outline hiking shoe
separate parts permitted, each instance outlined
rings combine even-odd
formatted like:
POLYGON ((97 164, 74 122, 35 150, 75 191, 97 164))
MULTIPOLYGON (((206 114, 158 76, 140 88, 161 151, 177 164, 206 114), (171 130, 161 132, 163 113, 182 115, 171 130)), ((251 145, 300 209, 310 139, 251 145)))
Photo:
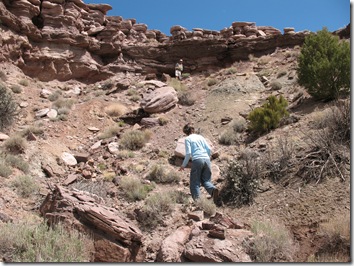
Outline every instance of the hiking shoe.
POLYGON ((214 204, 216 204, 219 196, 219 189, 215 188, 212 193, 212 196, 214 204))

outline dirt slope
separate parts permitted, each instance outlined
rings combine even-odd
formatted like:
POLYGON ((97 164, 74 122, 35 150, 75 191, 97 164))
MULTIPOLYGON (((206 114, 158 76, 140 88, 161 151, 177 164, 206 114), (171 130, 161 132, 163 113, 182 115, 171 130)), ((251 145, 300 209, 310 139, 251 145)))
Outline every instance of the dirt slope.
MULTIPOLYGON (((192 122, 200 129, 201 133, 210 139, 220 153, 220 157, 212 162, 222 170, 226 167, 228 158, 238 155, 246 146, 255 148, 273 143, 280 137, 291 135, 294 142, 306 131, 313 112, 326 107, 319 104, 300 105, 292 114, 298 116, 300 121, 282 127, 248 144, 225 146, 219 145, 218 138, 230 125, 222 123, 222 119, 240 117, 262 103, 265 98, 272 94, 282 94, 288 99, 293 99, 301 89, 297 87, 295 79, 289 78, 294 71, 296 63, 294 54, 298 52, 296 48, 292 50, 280 50, 271 55, 264 56, 265 63, 259 64, 259 59, 235 63, 231 69, 225 69, 214 73, 189 77, 182 81, 196 100, 192 106, 179 105, 162 115, 169 121, 166 125, 151 128, 152 138, 146 147, 135 153, 134 158, 124 160, 123 167, 131 169, 140 164, 143 170, 138 173, 130 170, 130 174, 142 177, 146 174, 153 162, 166 161, 173 156, 177 140, 184 135, 181 130, 185 122, 192 122), (270 81, 276 80, 282 84, 282 88, 276 91, 269 85, 264 85, 259 78, 259 68, 270 81), (168 155, 162 158, 156 155, 161 151, 168 155), (214 85, 207 85, 212 79, 216 81, 214 85), (278 74, 285 71, 286 75, 282 76, 278 74)), ((124 91, 105 96, 98 88, 98 84, 87 85, 72 81, 66 83, 54 82, 43 83, 26 77, 16 68, 10 65, 1 65, 7 76, 7 85, 16 84, 21 80, 28 80, 29 85, 23 87, 23 93, 14 95, 19 102, 26 102, 29 106, 21 109, 19 121, 8 131, 3 133, 11 135, 26 127, 40 122, 45 131, 44 137, 39 137, 36 141, 30 142, 24 156, 30 163, 32 172, 41 186, 41 196, 25 199, 20 198, 9 185, 16 173, 7 178, 0 178, 0 211, 15 220, 27 219, 28 215, 38 215, 38 207, 49 189, 48 184, 62 183, 65 177, 59 175, 49 179, 45 177, 41 168, 42 163, 57 165, 57 173, 64 173, 65 166, 59 166, 56 162, 63 151, 84 152, 97 140, 97 134, 89 131, 87 127, 97 127, 102 131, 116 123, 104 113, 104 108, 111 103, 118 102, 124 103, 131 111, 139 104, 129 100, 129 95, 124 91), (78 96, 69 96, 75 98, 75 103, 66 121, 52 121, 48 119, 38 119, 34 117, 34 111, 47 107, 52 103, 40 97, 40 93, 43 88, 65 92, 68 87, 80 86, 82 93, 78 96)), ((295 180, 286 186, 275 184, 265 180, 262 186, 269 189, 257 195, 254 204, 237 209, 224 206, 217 208, 220 212, 229 214, 247 223, 267 218, 279 220, 289 228, 300 245, 295 261, 304 261, 317 250, 318 244, 313 242, 318 224, 344 212, 350 211, 350 182, 349 178, 344 182, 334 178, 320 184, 304 185, 301 181, 295 180)), ((162 240, 172 231, 185 223, 185 212, 177 209, 171 217, 167 217, 163 224, 152 232, 147 233, 145 237, 149 251, 148 259, 152 260, 162 240)), ((118 190, 117 196, 107 199, 107 204, 121 209, 124 214, 128 216, 136 209, 142 206, 143 202, 133 204, 126 202, 118 190)), ((180 190, 189 193, 188 182, 188 171, 183 171, 182 180, 178 185, 158 185, 155 191, 180 190)), ((128 76, 132 84, 144 80, 143 76, 128 76)), ((108 190, 117 190, 114 184, 106 184, 108 190)), ((128 78, 123 74, 116 79, 128 78)), ((223 183, 222 178, 217 185, 221 187, 223 183)), ((177 169, 176 164, 170 167, 177 169)))

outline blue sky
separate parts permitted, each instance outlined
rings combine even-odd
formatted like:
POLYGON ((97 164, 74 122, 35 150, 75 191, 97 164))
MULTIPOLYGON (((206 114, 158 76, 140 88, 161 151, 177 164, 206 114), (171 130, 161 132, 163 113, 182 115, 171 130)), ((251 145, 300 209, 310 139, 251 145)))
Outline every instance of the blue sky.
POLYGON ((329 31, 334 31, 344 27, 350 22, 350 8, 351 2, 348 0, 298 0, 294 1, 286 0, 173 0, 83 0, 86 4, 91 3, 103 3, 111 5, 113 9, 108 12, 107 16, 121 16, 125 19, 132 18, 136 19, 138 23, 142 23, 147 24, 148 29, 157 29, 170 36, 170 28, 175 25, 180 25, 190 30, 194 28, 200 28, 214 30, 219 30, 231 26, 232 22, 239 21, 255 22, 257 26, 271 26, 282 31, 286 27, 293 27, 296 31, 309 30, 314 32, 320 30, 324 27, 327 27, 329 31))

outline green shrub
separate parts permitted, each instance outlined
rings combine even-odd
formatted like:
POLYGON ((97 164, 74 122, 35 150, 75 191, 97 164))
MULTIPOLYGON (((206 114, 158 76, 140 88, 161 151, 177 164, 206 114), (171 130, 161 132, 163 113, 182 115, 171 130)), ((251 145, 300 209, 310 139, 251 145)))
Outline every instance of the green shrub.
POLYGON ((225 145, 235 145, 239 143, 240 138, 238 133, 236 132, 231 128, 230 128, 226 130, 220 135, 218 140, 220 144, 225 145))
POLYGON ((141 96, 139 95, 134 95, 129 98, 129 99, 134 102, 137 102, 141 100, 141 96))
POLYGON ((143 184, 140 179, 133 177, 125 176, 120 180, 120 185, 128 199, 135 201, 138 200, 142 200, 146 198, 148 194, 153 188, 153 186, 148 184, 143 184))
POLYGON ((52 108, 58 110, 62 108, 66 108, 70 110, 72 107, 74 103, 74 100, 72 99, 67 99, 60 97, 53 103, 52 108))
POLYGON ((225 70, 225 72, 226 75, 229 75, 237 73, 237 72, 236 68, 232 67, 231 67, 225 70))
POLYGON ((105 130, 100 134, 98 136, 99 139, 105 139, 109 138, 114 137, 120 134, 121 130, 121 128, 117 125, 110 127, 105 130))
POLYGON ((269 63, 270 63, 271 60, 271 56, 267 55, 260 57, 257 62, 258 64, 259 65, 263 66, 269 63))
POLYGON ((36 224, 22 223, 5 223, 0 226, 0 253, 8 258, 11 258, 11 262, 44 262, 48 263, 53 262, 89 262, 90 255, 90 251, 92 251, 93 243, 89 237, 73 230, 69 231, 59 224, 52 228, 48 227, 45 223, 36 224))
POLYGON ((57 91, 55 92, 54 92, 49 95, 48 96, 48 100, 52 102, 54 102, 60 98, 62 94, 62 93, 61 91, 57 91))
POLYGON ((184 106, 192 106, 195 102, 196 100, 194 95, 189 91, 179 91, 177 97, 178 95, 178 103, 184 106))
POLYGON ((274 90, 280 90, 282 88, 282 84, 278 81, 272 81, 270 84, 271 89, 274 90))
POLYGON ((286 109, 288 103, 284 97, 280 95, 279 99, 272 95, 267 98, 267 102, 262 105, 262 107, 255 108, 254 110, 249 113, 248 118, 250 121, 249 129, 256 133, 264 133, 269 131, 278 127, 280 122, 282 118, 288 116, 288 113, 286 109))
POLYGON ((241 139, 241 137, 240 133, 244 132, 246 129, 246 120, 242 117, 238 117, 234 120, 233 120, 229 128, 222 133, 219 138, 219 143, 225 145, 235 145, 239 143, 241 139))
POLYGON ((5 159, 6 163, 7 163, 13 167, 14 167, 20 170, 26 174, 29 172, 29 164, 20 157, 9 154, 8 154, 5 159))
POLYGON ((180 177, 177 171, 171 170, 169 171, 166 166, 167 165, 156 164, 154 165, 153 165, 148 175, 147 174, 147 179, 153 181, 157 183, 177 183, 180 181, 180 177))
POLYGON ((9 88, 11 89, 13 93, 17 93, 18 94, 22 92, 22 90, 21 86, 17 85, 13 85, 9 88))
POLYGON ((5 72, 1 70, 0 71, 0 80, 5 81, 7 81, 7 77, 5 72))
POLYGON ((12 182, 12 186, 16 188, 16 192, 21 196, 25 198, 27 198, 39 191, 39 186, 34 179, 34 178, 28 175, 19 175, 21 176, 16 176, 14 180, 12 182))
POLYGON ((206 215, 210 216, 215 215, 216 211, 216 206, 213 201, 214 200, 210 200, 203 196, 202 196, 196 201, 196 205, 202 209, 206 215))
POLYGON ((182 75, 181 75, 183 79, 185 79, 191 76, 191 74, 189 73, 182 73, 182 75))
POLYGON ((173 79, 171 79, 167 82, 168 86, 170 86, 174 88, 177 92, 177 93, 181 91, 187 91, 188 89, 185 84, 184 84, 180 81, 177 79, 171 78, 173 79))
POLYGON ((164 116, 162 116, 158 117, 159 126, 160 125, 162 126, 165 125, 169 122, 169 119, 168 118, 164 116))
POLYGON ((172 190, 174 191, 170 191, 169 193, 174 202, 181 204, 188 204, 189 200, 190 197, 184 192, 179 190, 172 190))
POLYGON ((117 158, 121 159, 125 159, 132 158, 134 157, 134 153, 132 151, 128 150, 122 150, 118 151, 117 155, 116 153, 117 158))
POLYGON ((112 89, 114 85, 113 81, 109 80, 108 80, 103 83, 105 84, 100 85, 100 89, 104 90, 108 90, 112 89))
POLYGON ((24 86, 28 86, 29 84, 28 80, 24 79, 21 79, 19 82, 20 85, 24 86))
POLYGON ((226 182, 222 189, 219 197, 223 203, 227 205, 239 207, 244 205, 248 205, 252 204, 258 187, 260 176, 261 171, 261 167, 259 163, 257 158, 257 154, 251 151, 248 150, 241 152, 240 157, 235 161, 231 160, 223 174, 225 176, 226 182))
POLYGON ((323 29, 315 34, 312 34, 306 37, 299 56, 298 63, 298 81, 301 86, 304 86, 308 93, 314 97, 315 99, 327 101, 337 99, 342 95, 348 95, 350 91, 351 67, 351 59, 350 46, 349 42, 340 40, 338 36, 333 35, 324 27, 323 29))
POLYGON ((267 150, 261 160, 264 166, 264 170, 262 175, 266 178, 270 179, 272 182, 277 183, 284 179, 285 177, 289 177, 289 175, 294 168, 294 164, 296 164, 295 151, 295 145, 293 141, 291 141, 289 137, 283 135, 283 136, 277 138, 277 142, 268 145, 267 150))
POLYGON ((44 133, 44 129, 39 126, 30 126, 26 128, 19 133, 23 138, 27 138, 30 134, 33 134, 38 136, 39 135, 43 135, 44 133))
POLYGON ((27 147, 27 143, 25 139, 19 135, 14 135, 12 136, 6 140, 5 141, 3 145, 6 151, 7 151, 14 154, 24 153, 24 152, 27 147))
POLYGON ((11 125, 14 119, 17 114, 17 105, 12 96, 10 92, 4 85, 0 84, 0 130, 2 130, 6 127, 11 125))
POLYGON ((0 176, 7 178, 8 177, 12 174, 12 170, 11 167, 10 167, 3 161, 1 161, 0 164, 0 176))
POLYGON ((151 131, 146 130, 142 131, 138 130, 130 130, 132 131, 125 132, 122 136, 120 142, 120 144, 123 148, 131 150, 138 150, 142 148, 150 139, 151 135, 151 131))
POLYGON ((285 70, 280 71, 277 75, 277 78, 280 78, 286 75, 287 73, 287 71, 285 70))
POLYGON ((296 250, 296 246, 294 242, 290 233, 285 226, 281 224, 274 221, 257 221, 252 222, 251 226, 251 230, 254 234, 253 239, 245 241, 244 244, 253 261, 258 262, 290 262, 293 260, 293 256, 296 250))
POLYGON ((217 80, 213 78, 209 78, 211 79, 208 79, 207 84, 209 87, 214 85, 217 84, 217 80))
POLYGON ((238 117, 232 121, 231 126, 234 132, 239 133, 243 132, 245 131, 247 127, 246 126, 246 120, 242 117, 240 116, 238 117))
POLYGON ((163 222, 164 216, 171 213, 175 204, 174 198, 171 197, 171 193, 157 193, 152 195, 144 201, 145 203, 142 209, 138 221, 144 226, 150 228, 154 228, 159 224, 163 222))

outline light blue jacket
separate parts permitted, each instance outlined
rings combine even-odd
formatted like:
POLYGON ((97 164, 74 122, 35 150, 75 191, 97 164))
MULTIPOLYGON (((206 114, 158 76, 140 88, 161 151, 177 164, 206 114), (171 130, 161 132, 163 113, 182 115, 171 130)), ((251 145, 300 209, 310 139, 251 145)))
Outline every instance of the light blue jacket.
POLYGON ((185 156, 184 160, 182 164, 182 167, 186 167, 188 163, 190 158, 192 158, 192 160, 201 159, 210 159, 211 151, 211 149, 204 137, 198 134, 192 134, 185 138, 185 156))

